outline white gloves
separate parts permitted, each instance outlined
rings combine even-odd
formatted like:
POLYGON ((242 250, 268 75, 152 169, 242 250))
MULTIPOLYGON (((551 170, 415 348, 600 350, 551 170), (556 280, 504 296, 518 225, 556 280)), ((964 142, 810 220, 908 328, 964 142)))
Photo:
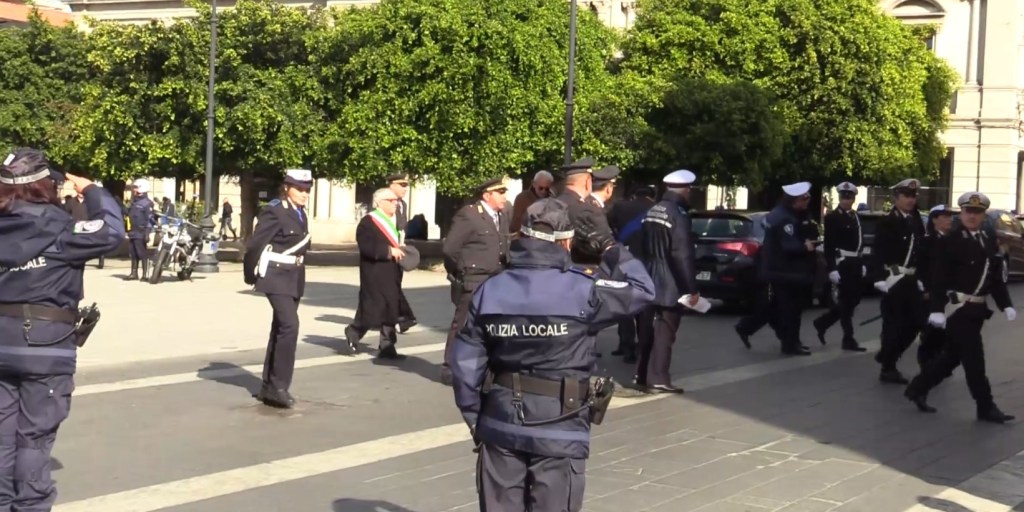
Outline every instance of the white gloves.
POLYGON ((938 328, 944 328, 946 323, 946 317, 944 313, 931 313, 928 318, 928 324, 938 328))
POLYGON ((866 277, 866 275, 867 271, 866 266, 862 266, 862 277, 866 277))
POLYGON ((1008 307, 1003 310, 1007 320, 1013 322, 1016 318, 1016 312, 1014 308, 1012 307, 1008 307))
POLYGON ((839 284, 840 282, 840 275, 838 271, 831 271, 828 276, 830 281, 834 284, 839 284))
POLYGON ((888 284, 884 281, 879 281, 874 283, 874 287, 878 290, 883 293, 887 293, 889 289, 888 284))
POLYGON ((919 279, 917 282, 917 283, 919 290, 919 291, 924 292, 925 290, 925 288, 923 284, 919 279))

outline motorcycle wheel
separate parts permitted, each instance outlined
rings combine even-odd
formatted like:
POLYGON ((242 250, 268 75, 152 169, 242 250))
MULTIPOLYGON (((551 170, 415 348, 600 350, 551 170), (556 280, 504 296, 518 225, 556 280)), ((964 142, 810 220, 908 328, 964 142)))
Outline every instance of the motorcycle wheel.
POLYGON ((155 284, 159 283, 163 271, 167 264, 170 257, 169 251, 165 249, 160 249, 155 258, 153 264, 149 278, 149 284, 155 284))

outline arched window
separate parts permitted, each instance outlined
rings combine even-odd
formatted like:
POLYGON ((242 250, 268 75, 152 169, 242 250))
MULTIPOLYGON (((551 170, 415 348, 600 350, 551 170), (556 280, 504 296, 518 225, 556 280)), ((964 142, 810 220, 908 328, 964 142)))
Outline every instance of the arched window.
POLYGON ((945 16, 945 11, 937 1, 933 0, 897 0, 893 2, 888 10, 892 16, 908 21, 917 20, 932 20, 936 21, 945 16))

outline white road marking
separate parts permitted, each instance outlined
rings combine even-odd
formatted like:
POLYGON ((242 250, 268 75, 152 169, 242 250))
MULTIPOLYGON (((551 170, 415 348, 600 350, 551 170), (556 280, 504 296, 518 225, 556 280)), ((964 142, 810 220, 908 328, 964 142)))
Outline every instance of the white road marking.
POLYGON ((904 512, 929 512, 959 510, 966 510, 972 512, 1010 512, 1014 507, 983 498, 952 488, 948 488, 933 497, 921 498, 924 503, 920 503, 905 510, 904 512))
MULTIPOLYGON (((74 393, 76 397, 80 396, 186 383, 197 382, 219 378, 230 377, 262 372, 263 364, 258 364, 241 367, 199 371, 126 380, 114 382, 85 385, 77 387, 74 393)), ((344 364, 370 360, 374 357, 365 351, 354 356, 335 355, 296 360, 295 369, 310 368, 329 365, 344 364)), ((433 343, 435 344, 409 346, 401 352, 407 355, 416 355, 443 350, 445 343, 433 343)))
MULTIPOLYGON (((254 465, 85 499, 55 506, 55 512, 149 512, 342 470, 408 455, 422 451, 471 441, 466 425, 458 423, 368 441, 320 452, 281 459, 254 465)), ((779 359, 675 380, 688 390, 695 391, 829 362, 844 357, 860 356, 834 350, 809 357, 779 359)), ((610 408, 617 409, 664 399, 676 395, 659 394, 614 399, 610 408)), ((406 352, 411 354, 414 347, 426 352, 431 345, 410 347, 406 352)), ((135 385, 123 389, 134 389, 148 385, 135 385)), ((190 380, 198 380, 194 374, 187 374, 190 380)), ((434 349, 443 348, 443 344, 434 344, 434 349)), ((332 357, 308 361, 337 359, 332 357)), ((877 345, 876 341, 864 345, 877 345)), ((335 364, 327 361, 319 364, 335 364)))
POLYGON ((953 488, 947 488, 933 496, 919 498, 920 503, 905 510, 904 512, 927 512, 953 510, 952 503, 972 512, 1009 512, 1024 503, 1024 489, 1020 484, 1024 476, 1024 450, 974 476, 953 488))

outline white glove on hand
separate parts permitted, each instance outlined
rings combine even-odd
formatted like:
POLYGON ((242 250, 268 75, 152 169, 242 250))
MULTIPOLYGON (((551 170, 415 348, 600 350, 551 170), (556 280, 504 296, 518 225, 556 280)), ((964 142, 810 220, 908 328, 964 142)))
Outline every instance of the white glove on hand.
POLYGON ((878 290, 883 293, 887 293, 888 291, 888 286, 885 281, 879 281, 874 283, 874 287, 878 290))
POLYGON ((1012 321, 1011 322, 1015 320, 1017 315, 1015 309, 1012 307, 1008 307, 1003 310, 1004 313, 1008 321, 1012 321))
POLYGON ((828 276, 830 281, 834 284, 839 284, 840 282, 840 275, 838 271, 831 271, 828 276))
POLYGON ((917 282, 917 283, 919 290, 919 291, 924 292, 925 290, 925 288, 923 284, 919 279, 917 282))
POLYGON ((944 313, 931 313, 928 318, 928 324, 938 328, 944 328, 946 323, 946 318, 944 313))
POLYGON ((866 266, 862 266, 862 277, 866 277, 866 275, 867 271, 866 266))

